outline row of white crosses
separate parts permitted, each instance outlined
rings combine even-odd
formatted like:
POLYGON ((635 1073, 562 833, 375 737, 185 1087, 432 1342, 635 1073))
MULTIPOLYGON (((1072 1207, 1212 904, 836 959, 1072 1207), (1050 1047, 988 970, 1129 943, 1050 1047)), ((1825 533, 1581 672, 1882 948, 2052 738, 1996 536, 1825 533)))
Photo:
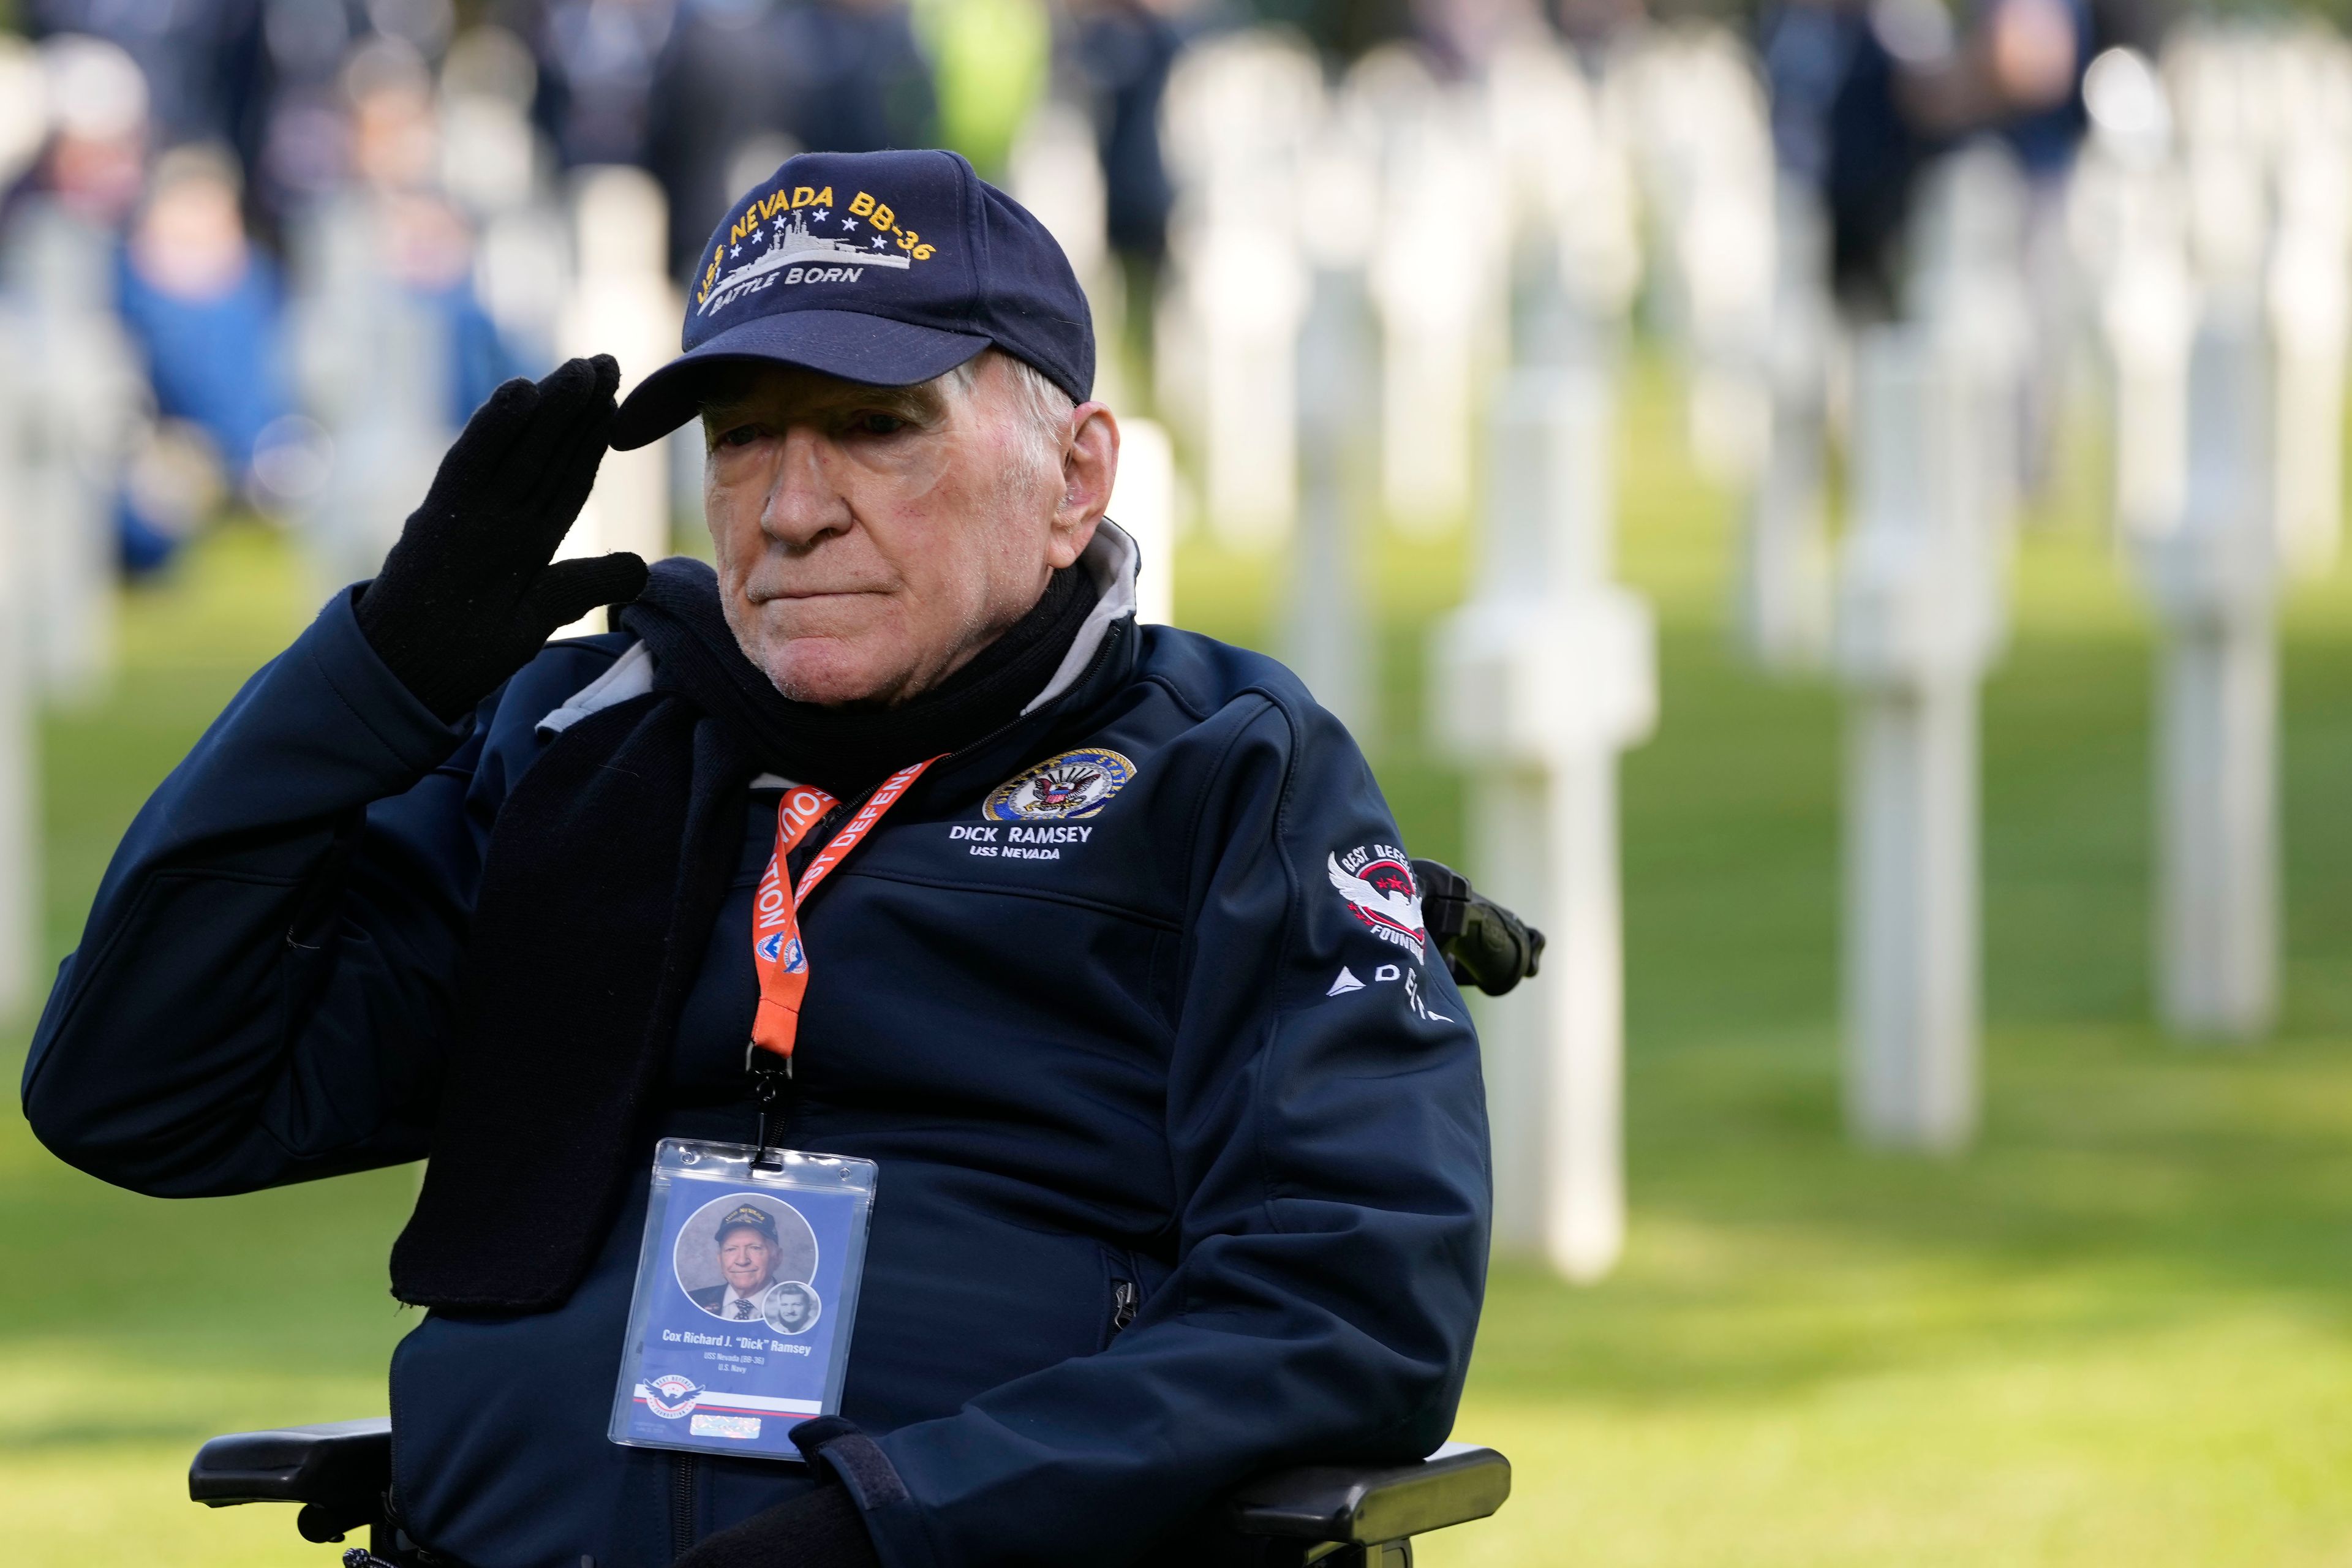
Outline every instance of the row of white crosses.
MULTIPOLYGON (((113 238, 104 228, 44 195, 21 200, 0 237, 0 1014, 33 1002, 42 945, 37 715, 45 703, 82 704, 101 697, 112 672, 116 636, 115 510, 122 470, 151 414, 135 354, 112 313, 113 238)), ((62 126, 91 136, 132 134, 146 112, 144 85, 127 56, 92 39, 59 39, 42 51, 0 37, 0 184, 20 174, 47 136, 62 126)))
POLYGON ((2328 570, 2340 551, 2343 386, 2352 318, 2352 50, 2336 35, 2313 28, 2184 30, 2168 49, 2161 75, 2139 57, 2117 50, 2095 61, 2086 87, 2095 132, 2075 215, 2078 246, 2099 293, 2115 391, 2117 521, 2162 628, 2156 767, 2158 875, 2156 970, 2159 1015, 2181 1035, 2245 1038, 2265 1032, 2276 1013, 2279 959, 2276 604, 2286 574, 2328 570))
POLYGON ((1307 284, 1297 216, 1305 184, 1299 169, 1326 107, 1319 68, 1306 51, 1271 35, 1244 32, 1202 44, 1179 59, 1164 107, 1167 156, 1178 195, 1171 223, 1171 279, 1160 302, 1157 331, 1160 403, 1175 415, 1197 454, 1202 516, 1220 541, 1239 549, 1265 552, 1286 544, 1297 515, 1296 337, 1305 312, 1307 284))
POLYGON ((1199 452, 1201 512, 1226 545, 1259 555, 1289 549, 1293 566, 1283 619, 1283 651, 1310 690, 1361 736, 1370 728, 1372 629, 1360 577, 1368 508, 1359 478, 1378 458, 1367 433, 1381 414, 1374 389, 1382 357, 1370 343, 1370 276, 1379 224, 1378 153, 1340 122, 1315 58, 1294 41, 1273 34, 1240 33, 1197 47, 1180 61, 1166 100, 1167 151, 1179 197, 1171 225, 1172 278, 1160 303, 1157 342, 1160 395, 1199 452))
POLYGON ((1605 1274, 1622 1248, 1622 951, 1617 889, 1616 752, 1647 731, 1655 701, 1647 609, 1611 582, 1615 353, 1640 264, 1629 163, 1586 79, 1547 45, 1507 50, 1476 88, 1443 87, 1407 54, 1369 56, 1328 96, 1311 58, 1265 37, 1244 37, 1196 51, 1171 89, 1169 125, 1185 203, 1163 351, 1172 393, 1197 407, 1209 519, 1232 542, 1294 545, 1286 649, 1318 696, 1361 728, 1370 648, 1359 567, 1372 517, 1424 536, 1459 524, 1486 458, 1486 521, 1476 597, 1439 629, 1431 664, 1429 730, 1472 773, 1473 866, 1484 884, 1549 933, 1545 981, 1481 1010, 1496 1154, 1497 1238, 1580 1279, 1605 1274))
POLYGON ((1664 33, 1633 56, 1612 83, 1636 150, 1657 257, 1654 292, 1688 365, 1691 449, 1701 467, 1744 495, 1732 618, 1743 650, 1761 668, 1784 674, 1830 666, 1850 692, 1845 784, 1845 1021, 1849 1121, 1859 1137, 1891 1146, 1949 1148, 1975 1126, 1978 988, 1977 688, 2001 639, 2000 578, 2016 511, 2028 325, 2022 178, 2004 153, 1979 144, 1944 160, 1922 183, 1902 325, 1867 331, 1846 356, 1829 289, 1826 223, 1811 193, 1775 174, 1761 91, 1751 59, 1719 29, 1664 33), (1850 368, 1851 506, 1841 555, 1832 562, 1823 495, 1832 395, 1842 361, 1850 368))
POLYGON ((1425 538, 1460 526, 1474 491, 1478 384, 1498 356, 1509 222, 1482 93, 1441 84, 1408 51, 1377 50, 1329 89, 1313 55, 1278 34, 1242 33, 1194 48, 1179 65, 1168 99, 1169 153, 1181 194, 1171 237, 1176 278, 1163 308, 1162 401, 1187 413, 1203 456, 1203 513, 1219 535, 1236 547, 1267 549, 1287 542, 1302 505, 1295 408, 1326 413, 1322 387, 1300 385, 1299 336, 1310 320, 1378 332, 1369 385, 1349 391, 1380 435, 1362 451, 1379 478, 1378 508, 1402 531, 1425 538))
POLYGON ((1609 79, 1609 93, 1635 155, 1653 244, 1654 314, 1679 349, 1687 382, 1688 448, 1699 470, 1740 496, 1743 511, 1733 583, 1732 624, 1739 648, 1759 667, 1780 675, 1819 670, 1827 657, 1832 616, 1831 567, 1823 489, 1835 325, 1828 288, 1827 233, 1816 196, 1800 182, 1777 174, 1763 83, 1748 47, 1720 26, 1687 24, 1655 33, 1609 79))
POLYGON ((1764 87, 1749 49, 1725 27, 1698 23, 1660 31, 1629 57, 1609 84, 1629 125, 1654 238, 1655 289, 1663 322, 1680 342, 1687 366, 1689 444, 1694 458, 1708 475, 1744 488, 1764 468, 1770 437, 1776 292, 1776 182, 1764 87))
POLYGON ((1751 57, 1722 30, 1697 26, 1658 35, 1618 75, 1654 237, 1659 316, 1680 343, 1689 379, 1690 447, 1700 467, 1744 498, 1732 617, 1741 648, 1760 668, 1786 675, 1830 666, 1849 692, 1845 772, 1844 1021, 1848 1121, 1858 1137, 1887 1146, 1947 1149, 1967 1140, 1977 1120, 1978 982, 1978 687, 2000 642, 2000 575, 2016 505, 2027 326, 2021 179, 2004 153, 1979 145, 1946 160, 1923 183, 1902 324, 1866 330, 1846 355, 1829 290, 1826 221, 1812 193, 1776 174, 1762 91, 1751 57), (1848 531, 1833 563, 1826 524, 1824 487, 1833 384, 1842 362, 1850 369, 1848 531))
POLYGON ((2347 338, 2352 336, 2352 45, 2315 22, 2284 29, 2183 30, 2164 53, 2163 74, 2183 174, 2192 267, 2204 295, 2258 300, 2268 327, 2276 422, 2272 459, 2274 523, 2284 563, 2298 573, 2331 567, 2339 549, 2343 388, 2347 338))

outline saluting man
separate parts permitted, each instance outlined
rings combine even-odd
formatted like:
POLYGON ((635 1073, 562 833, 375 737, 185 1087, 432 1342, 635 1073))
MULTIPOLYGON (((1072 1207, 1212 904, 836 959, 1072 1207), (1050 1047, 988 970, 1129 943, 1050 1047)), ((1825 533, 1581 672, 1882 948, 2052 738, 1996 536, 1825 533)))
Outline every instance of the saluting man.
POLYGON ((697 264, 679 356, 614 406, 618 369, 602 357, 500 388, 468 423, 376 579, 343 593, 242 691, 136 818, 48 1003, 24 1079, 27 1117, 47 1145, 86 1172, 157 1195, 215 1194, 431 1159, 391 1268, 394 1294, 430 1310, 393 1358, 394 1510, 425 1561, 485 1568, 779 1568, 1199 1562, 1220 1494, 1272 1466, 1426 1455, 1450 1430, 1483 1294, 1490 1180, 1475 1039, 1405 885, 1360 908, 1328 875, 1400 837, 1352 741, 1284 668, 1257 655, 1135 619, 1136 548, 1105 516, 1119 450, 1115 417, 1090 395, 1096 353, 1085 296, 1043 226, 949 153, 799 155, 735 205, 697 264), (807 1466, 617 1446, 606 1439, 657 1138, 751 1142, 769 1091, 772 1144, 876 1161, 880 1174, 840 1415, 794 1428, 807 1466), (608 447, 638 447, 699 416, 714 560, 553 559, 608 447), (829 855, 788 942, 760 891, 785 826, 819 810, 776 871, 788 888, 829 855), (552 630, 603 605, 625 605, 610 633, 548 644, 552 630))

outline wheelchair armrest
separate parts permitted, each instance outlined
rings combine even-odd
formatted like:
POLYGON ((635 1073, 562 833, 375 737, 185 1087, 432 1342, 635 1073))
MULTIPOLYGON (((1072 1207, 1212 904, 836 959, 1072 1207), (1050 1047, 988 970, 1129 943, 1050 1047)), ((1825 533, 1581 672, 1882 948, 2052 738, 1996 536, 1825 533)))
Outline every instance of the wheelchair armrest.
POLYGON ((1272 1473, 1238 1488, 1231 1499, 1232 1524, 1241 1534, 1357 1545, 1388 1542, 1493 1515, 1510 1492, 1510 1466, 1506 1457, 1492 1448, 1449 1442, 1423 1461, 1376 1466, 1309 1466, 1272 1473))
POLYGON ((286 1501, 315 1506, 331 1513, 373 1510, 390 1481, 391 1432, 389 1418, 373 1418, 220 1436, 205 1443, 188 1471, 190 1499, 215 1508, 260 1501, 286 1501))

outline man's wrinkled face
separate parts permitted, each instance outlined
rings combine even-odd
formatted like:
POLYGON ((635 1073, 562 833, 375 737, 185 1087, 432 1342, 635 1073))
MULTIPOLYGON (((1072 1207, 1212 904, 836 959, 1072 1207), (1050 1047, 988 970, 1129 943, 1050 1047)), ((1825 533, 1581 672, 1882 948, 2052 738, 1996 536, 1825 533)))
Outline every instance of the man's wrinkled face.
POLYGON ((726 616, 740 646, 788 698, 825 704, 901 702, 945 679, 1035 605, 1052 571, 1076 561, 1108 501, 1118 436, 1108 410, 1091 402, 1043 424, 1007 360, 989 352, 971 372, 901 388, 874 387, 782 365, 743 365, 719 381, 705 400, 706 506, 726 616))
POLYGON ((767 1284, 776 1261, 776 1248, 761 1233, 745 1226, 736 1226, 719 1239, 719 1263, 726 1280, 739 1295, 751 1296, 767 1284))

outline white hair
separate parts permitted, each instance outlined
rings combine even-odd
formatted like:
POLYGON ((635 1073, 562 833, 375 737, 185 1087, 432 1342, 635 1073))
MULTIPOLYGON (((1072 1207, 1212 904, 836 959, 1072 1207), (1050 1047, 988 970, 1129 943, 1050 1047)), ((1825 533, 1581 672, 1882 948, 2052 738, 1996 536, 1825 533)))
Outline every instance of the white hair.
POLYGON ((1009 374, 1017 405, 1031 434, 1033 458, 1040 469, 1049 469, 1058 477, 1075 402, 1068 395, 1032 364, 992 346, 944 374, 941 378, 966 395, 973 389, 984 365, 991 360, 1001 360, 1009 374))

